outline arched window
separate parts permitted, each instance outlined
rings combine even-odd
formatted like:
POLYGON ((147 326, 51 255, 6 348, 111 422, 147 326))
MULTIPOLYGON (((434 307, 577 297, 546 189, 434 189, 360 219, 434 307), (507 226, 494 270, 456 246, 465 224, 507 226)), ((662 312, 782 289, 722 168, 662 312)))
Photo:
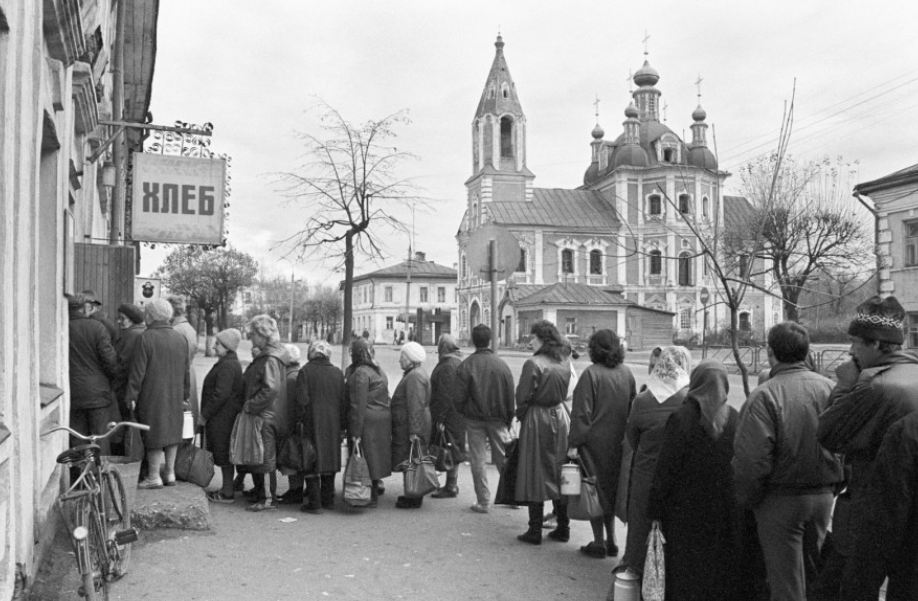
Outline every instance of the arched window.
POLYGON ((493 99, 495 94, 495 91, 493 85, 489 87, 488 94, 488 99, 493 99))
POLYGON ((479 224, 478 211, 478 206, 477 202, 472 204, 471 221, 471 226, 475 226, 479 224))
POLYGON ((593 249, 595 250, 590 251, 589 258, 589 273, 592 275, 602 275, 602 254, 600 250, 593 249))
POLYGON ((464 279, 468 277, 467 268, 467 259, 464 253, 461 257, 460 277, 464 279))
POLYGON ((678 285, 683 286, 692 286, 691 277, 691 256, 687 253, 683 253, 679 255, 678 264, 678 285))
POLYGON ((708 218, 709 214, 709 202, 707 197, 703 197, 702 202, 702 214, 704 218, 708 218))
POLYGON ((690 308, 685 308, 680 311, 679 316, 679 325, 680 329, 685 330, 691 330, 693 327, 693 310, 690 308))
POLYGON ((574 274, 574 262, 573 251, 570 249, 565 249, 561 251, 562 273, 567 274, 574 274))
POLYGON ((665 148, 663 151, 663 158, 664 162, 673 162, 674 154, 674 150, 671 148, 665 148))
POLYGON ((514 157, 513 132, 513 122, 511 118, 507 117, 502 117, 500 123, 501 157, 514 157))
POLYGON ((527 264, 527 256, 525 248, 520 248, 520 260, 515 272, 520 272, 524 273, 528 271, 527 264))
POLYGON ((649 211, 650 215, 662 215, 662 201, 661 196, 655 194, 649 197, 649 211))
POLYGON ((654 250, 649 253, 650 275, 655 276, 661 275, 662 271, 662 253, 658 250, 654 250))
POLYGON ((690 196, 687 194, 681 194, 678 199, 679 203, 679 209, 680 213, 687 214, 691 213, 690 200, 690 196))

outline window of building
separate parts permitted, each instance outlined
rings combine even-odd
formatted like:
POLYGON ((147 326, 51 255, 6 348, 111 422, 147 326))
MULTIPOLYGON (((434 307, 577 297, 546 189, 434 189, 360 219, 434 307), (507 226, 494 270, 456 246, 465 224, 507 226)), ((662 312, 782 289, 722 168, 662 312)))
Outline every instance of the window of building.
POLYGON ((467 270, 467 257, 463 254, 461 257, 460 278, 464 278, 468 277, 467 270))
POLYGON ((739 327, 741 331, 751 331, 751 321, 749 312, 742 312, 739 316, 739 327))
POLYGON ((509 98, 509 88, 508 86, 505 82, 502 86, 502 94, 503 98, 509 98))
POLYGON ((702 214, 705 219, 708 218, 709 214, 709 201, 707 197, 703 197, 702 202, 702 214))
POLYGON ((386 329, 391 331, 394 327, 394 317, 392 316, 387 316, 386 319, 386 329))
POLYGON ((657 195, 651 195, 649 198, 649 211, 650 215, 662 215, 662 201, 661 196, 657 195))
POLYGON ((662 271, 662 253, 658 250, 654 250, 649 253, 650 275, 655 276, 661 275, 662 271))
POLYGON ((742 254, 738 258, 739 273, 740 277, 745 277, 747 273, 748 265, 748 255, 742 254))
POLYGON ((912 349, 918 349, 918 313, 914 312, 908 314, 907 339, 908 347, 912 349))
POLYGON ((488 92, 488 97, 489 99, 493 99, 495 95, 495 90, 493 85, 489 87, 488 92))
POLYGON ((691 277, 691 256, 687 253, 683 253, 679 255, 678 264, 678 284, 681 286, 692 286, 691 277))
POLYGON ((684 214, 688 214, 691 212, 690 207, 690 198, 688 194, 681 194, 678 199, 679 203, 679 211, 684 214))
POLYGON ((527 256, 526 249, 522 248, 520 250, 520 260, 518 265, 515 272, 519 272, 523 273, 527 272, 527 256))
POLYGON ((691 330, 693 327, 693 310, 690 308, 685 308, 680 311, 679 316, 679 328, 683 330, 691 330))
POLYGON ((576 317, 567 317, 565 325, 565 334, 576 334, 576 317))
POLYGON ((602 254, 600 250, 591 250, 589 257, 590 265, 589 269, 590 269, 589 273, 592 275, 602 275, 602 254))
POLYGON ((906 251, 905 262, 905 266, 918 266, 918 221, 904 223, 906 229, 905 234, 905 247, 906 251))
POLYGON ((385 302, 393 302, 393 290, 392 286, 385 286, 384 289, 384 296, 385 302))
POLYGON ((423 287, 419 287, 420 302, 423 303, 427 303, 428 301, 428 288, 425 286, 421 286, 423 287))
POLYGON ((442 303, 446 302, 446 288, 441 286, 437 288, 437 302, 442 303))
POLYGON ((671 148, 665 148, 663 151, 663 158, 664 162, 673 162, 674 156, 674 150, 671 148))
POLYGON ((561 253, 562 269, 562 273, 567 274, 574 274, 574 266, 573 251, 570 249, 564 249, 561 253))
POLYGON ((503 117, 500 121, 501 157, 514 157, 513 144, 513 121, 508 117, 503 117))

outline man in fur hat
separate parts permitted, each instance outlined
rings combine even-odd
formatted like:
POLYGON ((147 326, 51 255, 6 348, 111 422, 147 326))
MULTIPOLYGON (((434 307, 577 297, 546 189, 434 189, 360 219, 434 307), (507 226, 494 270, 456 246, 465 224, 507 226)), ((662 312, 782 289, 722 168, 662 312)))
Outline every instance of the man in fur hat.
MULTIPOLYGON (((835 598, 840 573, 842 599, 855 599, 846 593, 846 589, 852 590, 861 577, 856 562, 847 561, 866 533, 863 525, 871 520, 870 512, 882 510, 869 502, 871 477, 881 443, 890 425, 908 415, 918 411, 918 355, 902 350, 906 313, 895 297, 874 296, 860 305, 848 329, 851 360, 839 366, 836 371, 838 383, 829 400, 829 407, 820 415, 817 433, 819 441, 828 451, 845 454, 846 468, 850 469, 847 489, 838 500, 833 518, 833 541, 835 553, 823 571, 818 588, 821 598, 835 598)), ((874 592, 878 594, 880 581, 874 592)))

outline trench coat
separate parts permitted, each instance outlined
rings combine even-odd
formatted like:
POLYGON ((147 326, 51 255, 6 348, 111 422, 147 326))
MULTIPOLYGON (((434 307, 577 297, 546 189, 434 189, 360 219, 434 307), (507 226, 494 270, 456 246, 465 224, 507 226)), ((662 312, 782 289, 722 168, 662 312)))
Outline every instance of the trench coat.
POLYGON ((203 380, 201 399, 201 415, 206 420, 205 431, 205 442, 208 448, 213 454, 215 463, 218 467, 231 465, 229 456, 230 450, 230 440, 237 415, 242 409, 244 397, 244 389, 242 368, 235 351, 228 351, 225 355, 219 358, 203 380))
POLYGON ((308 362, 298 373, 296 385, 296 406, 297 422, 303 424, 305 435, 313 442, 316 452, 316 462, 314 473, 323 474, 334 474, 341 470, 341 434, 344 415, 346 411, 344 377, 342 371, 325 357, 316 357, 308 362))
POLYGON ((430 441, 431 427, 430 405, 431 391, 430 380, 423 367, 417 366, 405 371, 392 397, 391 405, 392 421, 392 465, 397 468, 401 463, 408 460, 411 443, 410 436, 417 436, 421 441, 422 452, 430 441))
POLYGON ((346 380, 347 426, 348 436, 352 444, 354 439, 359 437, 369 469, 371 479, 378 480, 388 477, 392 472, 392 419, 387 377, 384 372, 368 365, 363 364, 348 369, 346 380))

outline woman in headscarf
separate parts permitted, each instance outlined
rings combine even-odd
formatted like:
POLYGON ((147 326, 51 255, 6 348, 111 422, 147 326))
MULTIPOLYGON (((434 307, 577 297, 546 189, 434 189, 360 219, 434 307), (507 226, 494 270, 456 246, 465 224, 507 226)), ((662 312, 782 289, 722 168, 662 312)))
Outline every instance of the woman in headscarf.
MULTIPOLYGON (((430 377, 431 392, 430 411, 433 424, 431 435, 431 441, 437 435, 437 431, 442 428, 445 434, 464 456, 466 435, 464 417, 460 414, 456 405, 456 390, 458 369, 461 362, 460 347, 452 335, 442 334, 438 342, 438 364, 432 371, 430 377)), ((430 496, 434 498, 450 498, 458 496, 458 473, 459 463, 446 472, 446 484, 430 496)))
POLYGON ((351 364, 345 372, 347 408, 347 429, 350 449, 352 453, 354 444, 360 443, 367 463, 372 481, 371 502, 367 507, 376 507, 382 480, 392 474, 391 454, 392 420, 387 377, 374 360, 371 345, 367 339, 359 338, 351 343, 351 364))
POLYGON ((650 519, 659 522, 665 539, 666 597, 688 601, 724 601, 747 598, 739 588, 743 574, 740 517, 735 499, 732 468, 733 448, 738 412, 727 404, 729 387, 726 369, 719 361, 705 360, 692 371, 686 401, 667 421, 663 442, 648 500, 647 513, 650 519))
POLYGON ((629 568, 633 573, 642 574, 651 524, 646 513, 647 501, 662 443, 664 428, 669 418, 684 402, 692 366, 690 352, 684 347, 671 346, 662 349, 656 361, 647 385, 634 399, 626 430, 626 437, 634 453, 631 464, 627 509, 628 526, 625 553, 618 569, 629 568))
POLYGON ((595 332, 589 340, 589 354, 592 364, 581 373, 573 395, 568 455, 578 457, 583 465, 595 476, 604 515, 590 521, 595 540, 579 549, 586 555, 601 558, 618 555, 614 532, 614 512, 621 462, 622 442, 632 401, 636 392, 635 380, 629 368, 623 364, 624 352, 619 337, 611 329, 602 329, 595 332))
POLYGON ((344 376, 341 370, 331 363, 332 349, 330 344, 320 339, 310 344, 307 353, 308 362, 299 372, 296 384, 297 400, 296 404, 297 422, 303 425, 304 434, 314 445, 316 452, 314 472, 306 476, 307 496, 300 510, 309 513, 321 513, 324 509, 334 509, 335 483, 336 474, 341 470, 341 421, 346 409, 344 376))
POLYGON ((570 532, 566 504, 560 503, 560 472, 568 448, 569 414, 563 404, 567 395, 571 374, 570 359, 565 354, 562 338, 554 324, 546 320, 539 320, 531 325, 533 357, 525 362, 516 391, 516 416, 520 423, 520 435, 518 444, 519 464, 515 492, 516 501, 529 507, 528 531, 517 537, 520 541, 532 544, 541 544, 544 501, 553 501, 558 526, 547 536, 562 542, 569 540, 570 532))
MULTIPOLYGON (((430 407, 431 389, 430 380, 422 365, 427 353, 420 344, 412 341, 401 347, 399 362, 404 374, 392 396, 392 465, 397 466, 408 459, 412 440, 420 440, 422 452, 425 454, 431 431, 431 422, 430 407)), ((423 497, 412 498, 405 496, 399 496, 396 504, 397 508, 412 509, 421 507, 423 497)))
POLYGON ((230 440, 237 415, 242 409, 244 398, 243 371, 236 352, 242 337, 237 329, 230 328, 220 332, 215 336, 214 349, 218 359, 203 381, 201 400, 201 414, 205 422, 205 445, 212 452, 215 464, 222 470, 222 487, 220 491, 207 492, 206 496, 211 502, 230 504, 234 502, 233 485, 234 467, 230 460, 230 440))

